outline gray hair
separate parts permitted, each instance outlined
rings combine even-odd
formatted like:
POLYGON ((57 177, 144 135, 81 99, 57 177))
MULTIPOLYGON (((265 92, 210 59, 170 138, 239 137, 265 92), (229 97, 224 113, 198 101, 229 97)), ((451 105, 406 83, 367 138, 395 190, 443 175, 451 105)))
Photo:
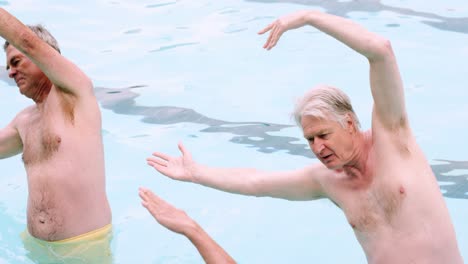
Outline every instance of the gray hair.
POLYGON ((349 98, 344 92, 337 88, 325 85, 322 85, 315 87, 307 92, 297 101, 293 114, 295 120, 298 126, 302 128, 301 121, 303 116, 311 116, 322 119, 331 119, 339 123, 344 128, 346 124, 346 115, 349 114, 354 120, 355 128, 359 129, 360 125, 359 121, 354 111, 349 98))
MULTIPOLYGON (((60 53, 61 53, 59 46, 57 41, 47 29, 43 26, 39 24, 35 25, 27 25, 37 36, 56 50, 60 53)), ((5 41, 4 46, 4 51, 6 51, 7 47, 11 44, 7 41, 5 41)))

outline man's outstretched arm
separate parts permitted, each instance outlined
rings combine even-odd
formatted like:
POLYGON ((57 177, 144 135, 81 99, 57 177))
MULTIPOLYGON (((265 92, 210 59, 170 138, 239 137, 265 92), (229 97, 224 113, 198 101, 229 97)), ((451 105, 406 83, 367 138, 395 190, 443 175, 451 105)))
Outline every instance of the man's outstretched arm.
POLYGON ((264 46, 268 50, 274 47, 283 33, 289 30, 307 25, 312 26, 333 37, 367 58, 370 64, 370 81, 371 89, 374 100, 374 116, 387 128, 393 129, 399 127, 407 125, 407 117, 405 107, 403 85, 394 54, 389 41, 378 35, 369 31, 361 26, 348 19, 315 11, 301 11, 281 17, 259 32, 260 35, 270 31, 270 34, 264 46))
POLYGON ((325 166, 319 163, 297 170, 292 171, 276 172, 263 171, 251 168, 217 168, 199 164, 194 161, 190 152, 179 142, 179 148, 182 154, 180 157, 174 157, 158 152, 153 153, 153 155, 147 159, 148 164, 164 175, 172 179, 196 183, 209 187, 232 193, 255 196, 265 196, 285 199, 290 200, 310 200, 325 197, 320 181, 324 174, 328 172, 325 166))
POLYGON ((186 236, 193 244, 197 249, 207 264, 208 263, 236 263, 232 257, 209 236, 198 224, 183 211, 176 208, 151 192, 150 190, 140 187, 139 194, 142 200, 142 204, 161 225, 172 231, 186 236))

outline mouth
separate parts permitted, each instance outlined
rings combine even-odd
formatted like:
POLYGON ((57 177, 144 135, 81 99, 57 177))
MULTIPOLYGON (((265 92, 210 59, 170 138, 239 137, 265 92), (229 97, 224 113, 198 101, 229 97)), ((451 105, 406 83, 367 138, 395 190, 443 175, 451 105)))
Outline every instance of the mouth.
POLYGON ((326 162, 328 162, 328 159, 334 155, 332 154, 327 154, 329 155, 321 156, 321 159, 326 162))
POLYGON ((20 83, 20 82, 24 81, 24 78, 20 77, 22 78, 15 78, 15 82, 18 86, 20 83))

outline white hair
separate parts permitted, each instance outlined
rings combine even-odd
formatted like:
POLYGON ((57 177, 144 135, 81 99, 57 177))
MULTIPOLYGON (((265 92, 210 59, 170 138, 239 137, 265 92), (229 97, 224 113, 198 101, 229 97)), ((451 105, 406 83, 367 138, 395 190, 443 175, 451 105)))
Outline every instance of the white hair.
MULTIPOLYGON (((35 25, 27 25, 37 36, 56 50, 60 53, 61 53, 59 46, 57 41, 47 29, 43 26, 39 24, 35 25)), ((7 47, 11 44, 7 41, 5 41, 4 45, 4 49, 6 52, 7 47)))
POLYGON ((349 98, 344 92, 337 88, 325 85, 319 85, 306 92, 297 102, 293 114, 294 118, 298 126, 302 128, 301 121, 303 116, 312 116, 321 119, 330 119, 339 123, 344 128, 346 124, 346 115, 349 114, 353 118, 356 129, 359 129, 360 125, 359 121, 354 111, 349 98))

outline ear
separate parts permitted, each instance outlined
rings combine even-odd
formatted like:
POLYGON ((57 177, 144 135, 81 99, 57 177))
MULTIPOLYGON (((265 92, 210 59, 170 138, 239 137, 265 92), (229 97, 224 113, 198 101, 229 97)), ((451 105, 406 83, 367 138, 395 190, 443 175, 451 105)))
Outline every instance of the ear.
POLYGON ((351 134, 356 132, 356 128, 354 120, 350 114, 348 112, 346 115, 346 127, 347 131, 351 134))

